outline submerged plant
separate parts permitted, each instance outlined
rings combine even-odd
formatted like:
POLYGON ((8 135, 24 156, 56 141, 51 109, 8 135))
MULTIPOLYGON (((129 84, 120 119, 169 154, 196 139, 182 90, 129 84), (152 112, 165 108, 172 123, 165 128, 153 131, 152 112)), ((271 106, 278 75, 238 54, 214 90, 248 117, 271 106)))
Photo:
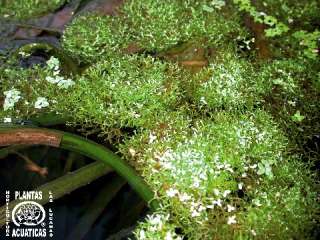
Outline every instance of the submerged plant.
MULTIPOLYGON (((116 16, 106 16, 90 13, 76 16, 63 34, 62 45, 65 52, 77 60, 83 71, 79 73, 64 71, 62 60, 58 56, 48 58, 43 65, 35 65, 27 69, 20 67, 17 58, 5 59, 0 67, 0 102, 1 106, 0 117, 6 125, 30 119, 35 123, 50 123, 49 118, 36 119, 43 114, 54 114, 87 136, 94 133, 113 146, 122 158, 119 162, 106 160, 114 166, 117 171, 129 163, 152 189, 152 193, 134 185, 136 190, 150 202, 153 194, 160 205, 139 222, 134 232, 136 239, 312 239, 319 209, 314 174, 309 168, 316 163, 306 163, 306 154, 300 156, 307 140, 318 131, 318 97, 319 68, 315 63, 317 55, 296 57, 297 52, 302 51, 307 55, 317 48, 318 30, 295 31, 294 41, 286 26, 291 24, 283 18, 281 9, 274 12, 274 17, 257 12, 261 6, 253 7, 250 1, 235 1, 241 9, 250 13, 257 21, 268 25, 272 29, 266 34, 278 36, 270 41, 276 46, 281 39, 289 38, 292 45, 298 40, 305 49, 280 49, 279 58, 256 61, 250 44, 255 41, 239 22, 240 14, 229 1, 186 0, 175 0, 166 2, 146 0, 140 1, 128 0, 119 8, 116 16), (249 54, 238 54, 238 43, 242 38, 249 54), (200 65, 196 72, 187 71, 181 62, 200 65), (190 58, 200 48, 201 60, 190 58), (189 56, 179 56, 181 48, 189 56)), ((273 2, 266 0, 266 9, 273 9, 273 2)), ((284 0, 280 3, 292 10, 288 0, 284 0)), ((30 54, 22 52, 23 58, 30 54)))

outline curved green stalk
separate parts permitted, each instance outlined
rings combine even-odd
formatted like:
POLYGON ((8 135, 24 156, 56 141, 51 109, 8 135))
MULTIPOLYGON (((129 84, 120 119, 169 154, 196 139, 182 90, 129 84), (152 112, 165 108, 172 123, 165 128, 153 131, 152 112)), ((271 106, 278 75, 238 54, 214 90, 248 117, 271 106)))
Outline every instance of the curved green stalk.
POLYGON ((76 135, 68 133, 64 133, 61 142, 61 148, 77 152, 96 160, 100 160, 108 164, 112 168, 121 176, 126 179, 131 186, 144 200, 148 202, 153 209, 157 209, 157 205, 154 200, 153 202, 154 194, 146 184, 141 177, 139 177, 136 173, 125 161, 115 154, 108 149, 92 141, 76 135))
POLYGON ((141 177, 137 175, 133 168, 132 168, 122 159, 117 155, 108 149, 92 141, 79 136, 61 131, 41 128, 27 127, 13 125, 8 127, 0 127, 0 146, 6 146, 14 144, 32 145, 36 144, 45 145, 62 148, 67 150, 76 152, 82 154, 95 160, 98 160, 104 162, 125 179, 126 179, 131 186, 145 201, 149 203, 150 207, 154 210, 158 208, 158 203, 154 199, 154 194, 149 187, 141 177))

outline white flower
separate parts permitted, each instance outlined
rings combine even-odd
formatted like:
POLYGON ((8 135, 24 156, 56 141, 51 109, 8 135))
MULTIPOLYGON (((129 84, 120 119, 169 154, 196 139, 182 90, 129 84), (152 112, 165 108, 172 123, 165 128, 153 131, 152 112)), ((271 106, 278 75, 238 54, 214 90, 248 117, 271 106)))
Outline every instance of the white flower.
POLYGON ((228 217, 227 225, 228 224, 229 225, 237 223, 236 218, 236 216, 234 215, 230 217, 228 217))
POLYGON ((235 209, 236 208, 228 204, 227 207, 227 211, 230 212, 234 211, 235 209))
POLYGON ((65 79, 67 80, 61 79, 63 80, 60 80, 57 84, 58 87, 64 89, 66 89, 74 85, 76 83, 70 79, 65 79))
POLYGON ((221 207, 222 206, 221 201, 219 198, 218 200, 216 200, 212 201, 212 203, 213 205, 217 205, 221 207))
POLYGON ((229 190, 225 190, 223 194, 223 197, 227 197, 227 195, 228 195, 232 192, 229 190))
POLYGON ((156 215, 154 216, 150 216, 149 219, 149 223, 152 225, 160 225, 162 224, 162 220, 160 215, 156 215))
POLYGON ((56 71, 59 69, 59 65, 60 65, 59 59, 54 57, 55 56, 51 56, 49 60, 48 59, 47 64, 49 68, 50 69, 56 71))
POLYGON ((170 231, 166 233, 165 240, 173 240, 173 238, 171 232, 170 231))
POLYGON ((55 77, 48 76, 45 78, 47 82, 48 81, 50 83, 56 84, 57 83, 60 81, 62 80, 60 79, 64 79, 58 76, 54 78, 55 77))
POLYGON ((214 189, 213 191, 216 196, 218 196, 220 193, 221 192, 217 189, 214 189))
POLYGON ((139 114, 134 111, 131 113, 134 118, 139 118, 141 116, 139 114))
POLYGON ((167 190, 166 193, 168 197, 173 197, 177 194, 179 193, 178 190, 171 188, 167 190))
POLYGON ((204 104, 205 106, 207 103, 205 99, 205 97, 201 97, 200 99, 200 103, 204 104))
POLYGON ((254 169, 257 168, 257 164, 254 164, 248 167, 252 168, 250 169, 254 169))
POLYGON ((46 98, 42 97, 38 97, 35 103, 34 107, 37 109, 39 109, 44 108, 49 106, 49 103, 46 98))
POLYGON ((200 180, 196 178, 194 178, 194 184, 193 182, 192 187, 197 188, 201 187, 200 186, 200 180))
POLYGON ((256 234, 255 230, 251 230, 252 235, 255 236, 256 236, 256 234))
POLYGON ((146 239, 145 231, 144 230, 140 230, 139 233, 139 239, 143 240, 146 239))
POLYGON ((12 89, 4 92, 5 98, 3 106, 4 110, 5 111, 13 108, 16 102, 18 102, 21 97, 20 95, 20 91, 19 91, 14 88, 12 89))
POLYGON ((211 4, 212 6, 219 10, 224 6, 226 5, 224 4, 226 4, 224 0, 214 0, 216 1, 212 1, 211 4))
POLYGON ((191 214, 192 217, 198 217, 202 214, 200 212, 195 209, 194 209, 191 214))
POLYGON ((54 84, 58 84, 56 85, 61 89, 66 89, 74 85, 76 83, 70 79, 65 79, 61 76, 56 76, 54 77, 48 76, 44 79, 50 83, 54 84))
POLYGON ((149 144, 151 144, 158 138, 156 136, 151 133, 149 135, 149 144))
POLYGON ((200 205, 198 209, 199 212, 201 212, 205 210, 207 210, 205 209, 207 208, 202 205, 200 205))
POLYGON ((238 189, 242 190, 243 186, 243 183, 241 182, 239 183, 238 184, 238 189))
POLYGON ((189 194, 183 193, 179 195, 179 198, 181 202, 183 202, 187 201, 191 199, 191 196, 187 195, 189 194))
POLYGON ((129 148, 129 152, 132 157, 134 157, 136 155, 136 151, 132 148, 129 148))
POLYGON ((199 175, 199 178, 203 180, 206 180, 207 179, 207 175, 203 172, 202 171, 199 175))
POLYGON ((252 203, 259 207, 263 205, 261 204, 259 199, 254 199, 253 198, 252 203))
POLYGON ((240 176, 244 178, 247 177, 247 173, 244 173, 240 176))
POLYGON ((6 123, 11 123, 12 121, 13 120, 9 117, 7 117, 3 119, 3 122, 6 123))

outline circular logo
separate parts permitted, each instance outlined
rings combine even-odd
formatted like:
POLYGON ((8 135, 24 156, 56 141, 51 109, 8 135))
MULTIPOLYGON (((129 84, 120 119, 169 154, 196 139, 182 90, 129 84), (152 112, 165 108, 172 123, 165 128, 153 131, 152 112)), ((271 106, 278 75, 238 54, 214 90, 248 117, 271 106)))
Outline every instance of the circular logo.
POLYGON ((28 226, 35 226, 43 222, 46 214, 44 209, 41 205, 36 202, 32 201, 25 201, 20 203, 15 206, 12 212, 12 219, 13 223, 17 226, 23 225, 28 226))

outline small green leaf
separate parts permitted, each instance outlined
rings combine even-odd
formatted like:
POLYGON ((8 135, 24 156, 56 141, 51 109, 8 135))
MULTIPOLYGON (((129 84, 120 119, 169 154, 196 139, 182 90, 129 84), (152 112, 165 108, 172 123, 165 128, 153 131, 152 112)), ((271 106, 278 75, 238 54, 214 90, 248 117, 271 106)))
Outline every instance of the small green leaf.
POLYGON ((203 10, 207 12, 211 13, 215 10, 213 8, 208 6, 209 5, 203 5, 203 10))
POLYGON ((295 122, 300 122, 304 120, 305 118, 306 117, 302 115, 301 116, 300 111, 298 111, 290 118, 295 122))
POLYGON ((265 172, 265 167, 262 163, 258 163, 258 169, 257 174, 260 175, 264 174, 265 172))

